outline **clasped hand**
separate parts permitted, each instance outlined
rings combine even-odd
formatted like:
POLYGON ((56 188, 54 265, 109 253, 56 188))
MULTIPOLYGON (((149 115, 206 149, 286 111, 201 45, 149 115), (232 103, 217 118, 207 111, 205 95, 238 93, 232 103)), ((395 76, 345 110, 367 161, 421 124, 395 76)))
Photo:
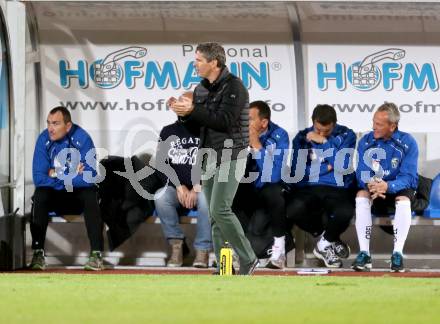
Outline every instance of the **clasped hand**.
POLYGON ((373 200, 379 197, 384 199, 385 198, 385 194, 387 191, 388 186, 387 182, 381 179, 379 180, 373 180, 369 182, 367 186, 373 200))
POLYGON ((177 192, 177 197, 180 204, 185 208, 190 209, 194 208, 197 204, 197 191, 196 193, 194 189, 193 190, 189 190, 186 186, 182 185, 181 185, 176 188, 177 192))

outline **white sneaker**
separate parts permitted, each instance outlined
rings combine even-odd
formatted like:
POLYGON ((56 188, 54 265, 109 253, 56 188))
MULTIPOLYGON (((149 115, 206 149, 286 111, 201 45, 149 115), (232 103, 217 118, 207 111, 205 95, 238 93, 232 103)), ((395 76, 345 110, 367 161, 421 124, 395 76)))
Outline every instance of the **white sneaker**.
POLYGON ((284 248, 279 246, 273 245, 271 249, 267 251, 271 256, 267 265, 266 266, 267 268, 276 269, 284 269, 286 262, 285 250, 284 248))

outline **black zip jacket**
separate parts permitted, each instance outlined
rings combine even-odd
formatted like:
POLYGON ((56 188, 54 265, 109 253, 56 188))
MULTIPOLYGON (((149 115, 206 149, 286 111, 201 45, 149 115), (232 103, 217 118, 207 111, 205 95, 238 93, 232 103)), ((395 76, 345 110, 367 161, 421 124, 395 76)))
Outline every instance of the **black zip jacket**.
MULTIPOLYGON (((195 123, 200 126, 200 148, 209 148, 214 149, 217 153, 217 162, 220 163, 223 149, 227 148, 231 149, 232 153, 230 157, 226 156, 222 157, 224 161, 233 160, 237 159, 239 152, 244 150, 248 147, 249 139, 249 97, 248 92, 239 78, 230 73, 225 66, 217 79, 212 84, 205 78, 196 88, 194 92, 194 109, 187 119, 188 122, 195 123)), ((248 152, 243 152, 243 158, 246 158, 248 152)))

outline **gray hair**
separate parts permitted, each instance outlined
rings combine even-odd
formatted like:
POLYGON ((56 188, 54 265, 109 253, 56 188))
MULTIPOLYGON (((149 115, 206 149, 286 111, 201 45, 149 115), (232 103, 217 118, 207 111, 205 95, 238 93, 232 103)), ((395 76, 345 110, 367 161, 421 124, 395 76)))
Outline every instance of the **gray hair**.
POLYGON ((391 123, 395 123, 397 126, 400 120, 400 113, 398 108, 396 104, 387 102, 384 103, 384 104, 380 106, 377 110, 377 112, 387 112, 388 114, 388 121, 391 123))
POLYGON ((224 48, 219 44, 214 42, 208 42, 206 43, 202 43, 197 46, 196 51, 200 52, 207 60, 209 63, 213 60, 217 60, 217 67, 223 68, 225 66, 226 60, 226 56, 224 48))

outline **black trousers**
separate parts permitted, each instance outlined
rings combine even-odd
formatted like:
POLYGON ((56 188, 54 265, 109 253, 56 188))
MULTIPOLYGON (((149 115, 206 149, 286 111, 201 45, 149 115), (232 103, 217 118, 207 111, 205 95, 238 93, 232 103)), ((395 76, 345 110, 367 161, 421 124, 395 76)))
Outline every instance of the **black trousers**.
MULTIPOLYGON (((395 214, 395 206, 396 202, 395 200, 397 196, 405 196, 410 199, 411 203, 411 210, 414 211, 417 203, 416 191, 409 189, 405 189, 400 191, 395 194, 386 194, 385 199, 379 198, 373 200, 372 207, 372 212, 375 216, 380 217, 387 217, 392 214, 395 214)), ((394 236, 394 230, 392 225, 384 225, 379 227, 387 233, 394 236)), ((428 204, 422 200, 418 205, 428 204)))
POLYGON ((245 214, 248 219, 253 215, 255 210, 260 208, 263 209, 266 214, 270 216, 272 229, 274 236, 279 237, 284 236, 288 230, 286 214, 284 194, 282 191, 282 186, 277 183, 267 183, 261 188, 257 188, 252 184, 247 184, 241 183, 238 188, 236 195, 234 199, 233 208, 240 220, 244 229, 246 230, 246 220, 239 216, 245 214))
POLYGON ((97 191, 95 187, 83 188, 74 188, 73 192, 68 192, 64 190, 55 190, 49 187, 37 187, 33 197, 32 217, 31 218, 30 227, 32 238, 32 249, 44 249, 45 241, 49 218, 49 212, 55 212, 60 215, 65 214, 79 214, 83 211, 87 233, 92 251, 103 251, 103 224, 98 203, 97 195, 97 191))
POLYGON ((416 194, 415 190, 411 189, 405 189, 400 191, 395 194, 386 194, 385 199, 379 198, 373 200, 372 206, 372 210, 373 214, 382 215, 387 215, 395 213, 395 206, 396 200, 395 202, 396 197, 401 196, 405 196, 410 200, 411 204, 411 209, 414 210, 413 207, 416 201, 416 194))
POLYGON ((303 230, 309 232, 315 237, 321 234, 325 231, 324 237, 327 241, 332 242, 339 240, 340 235, 348 228, 350 221, 354 215, 355 207, 354 191, 349 189, 318 185, 316 186, 309 186, 293 190, 286 202, 286 209, 287 217, 303 230))

